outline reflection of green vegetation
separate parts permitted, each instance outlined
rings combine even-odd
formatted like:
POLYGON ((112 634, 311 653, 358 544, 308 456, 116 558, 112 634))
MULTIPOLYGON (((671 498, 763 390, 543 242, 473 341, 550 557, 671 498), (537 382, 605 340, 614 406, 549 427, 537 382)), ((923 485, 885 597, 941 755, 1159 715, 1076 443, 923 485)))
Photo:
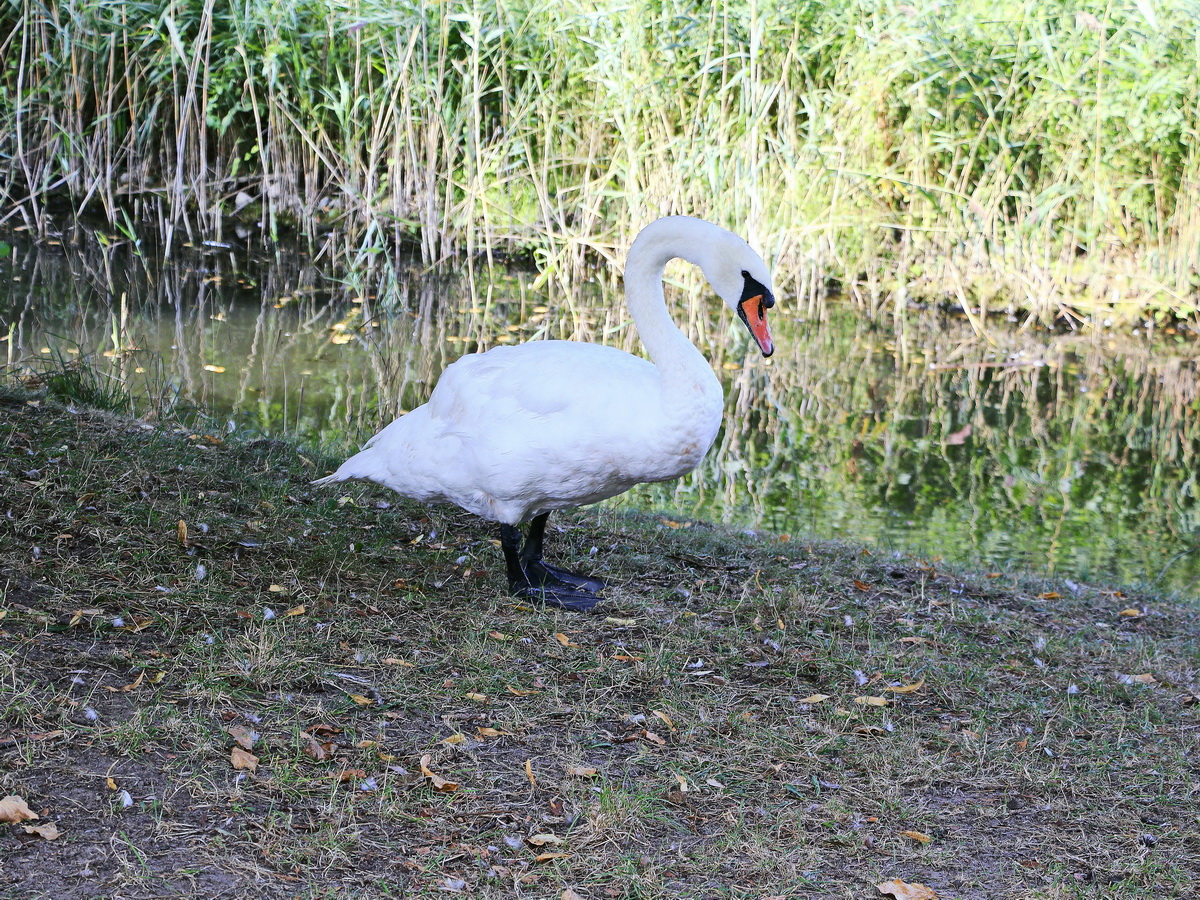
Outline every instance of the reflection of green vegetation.
POLYGON ((1013 0, 910 4, 703 2, 696 0, 446 0, 360 0, 335 4, 306 0, 136 2, 20 0, 0 7, 0 31, 11 49, 0 68, 0 165, 5 203, 37 219, 50 199, 64 196, 119 223, 157 221, 172 242, 184 215, 198 216, 216 234, 231 216, 272 230, 283 220, 312 237, 336 222, 344 248, 369 261, 386 240, 417 239, 428 261, 455 251, 529 250, 545 270, 564 271, 625 245, 636 228, 660 212, 696 212, 748 231, 779 258, 787 285, 815 295, 832 275, 870 299, 923 295, 959 302, 1025 305, 1052 316, 1064 305, 1128 312, 1147 304, 1187 313, 1195 309, 1200 196, 1200 72, 1191 2, 1084 4, 1013 0))
MULTIPOLYGON (((752 358, 724 306, 674 291, 675 312, 728 383, 725 431, 698 471, 680 483, 643 487, 633 501, 800 534, 840 537, 995 565, 1048 565, 1074 577, 1109 571, 1131 582, 1155 579, 1181 587, 1200 576, 1200 560, 1189 553, 1200 529, 1196 464, 1200 441, 1200 387, 1194 359, 1131 341, 1111 352, 1092 339, 1013 333, 979 343, 965 323, 932 314, 910 320, 905 338, 921 357, 899 351, 896 336, 835 307, 822 322, 775 316, 778 350, 768 366, 752 358)), ((209 411, 219 426, 292 437, 340 451, 356 444, 392 417, 425 401, 443 368, 460 355, 511 341, 552 337, 602 341, 638 350, 620 297, 608 281, 569 295, 520 271, 476 279, 444 274, 370 284, 328 285, 316 267, 246 264, 240 271, 221 256, 184 257, 163 265, 126 256, 127 250, 95 247, 86 252, 19 254, 23 264, 1 281, 17 292, 0 314, 15 354, 73 343, 110 380, 140 395, 153 359, 160 358, 178 402, 209 411), (125 312, 96 301, 95 282, 129 298, 125 312)))

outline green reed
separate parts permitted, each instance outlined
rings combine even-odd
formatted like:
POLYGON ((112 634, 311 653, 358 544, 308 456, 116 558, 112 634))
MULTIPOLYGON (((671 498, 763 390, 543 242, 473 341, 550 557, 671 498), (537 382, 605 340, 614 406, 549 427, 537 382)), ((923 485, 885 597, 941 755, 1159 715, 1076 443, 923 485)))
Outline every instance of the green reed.
POLYGON ((709 4, 695 0, 239 0, 142 0, 14 1, 0 11, 3 69, 0 95, 0 216, 48 231, 47 209, 63 201, 111 221, 153 223, 166 244, 293 228, 330 257, 369 265, 398 243, 416 241, 428 262, 454 254, 528 253, 550 275, 572 279, 597 260, 616 258, 640 225, 663 213, 695 213, 737 228, 775 259, 783 289, 811 306, 835 283, 870 312, 899 308, 911 298, 959 303, 974 315, 1016 306, 1044 316, 1194 315, 1200 278, 1200 49, 1194 30, 1200 4, 1017 2, 800 4, 753 0, 709 4))

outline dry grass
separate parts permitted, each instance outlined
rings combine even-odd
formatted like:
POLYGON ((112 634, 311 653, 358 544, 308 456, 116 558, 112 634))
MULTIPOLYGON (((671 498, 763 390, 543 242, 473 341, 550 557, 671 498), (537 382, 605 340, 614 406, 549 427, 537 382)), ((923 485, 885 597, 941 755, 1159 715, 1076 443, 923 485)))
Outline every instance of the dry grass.
POLYGON ((608 616, 572 616, 522 607, 500 592, 500 563, 489 529, 464 514, 421 509, 363 489, 332 495, 306 486, 325 464, 272 441, 239 446, 87 412, 10 402, 0 408, 0 710, 0 793, 20 795, 64 832, 52 844, 7 825, 0 833, 0 897, 430 896, 559 897, 568 886, 584 898, 716 897, 865 898, 886 878, 925 882, 945 898, 1190 897, 1200 862, 1196 809, 1200 615, 1192 602, 949 571, 921 560, 875 557, 851 547, 804 543, 596 510, 561 519, 570 528, 551 537, 561 559, 610 579, 608 616), (254 730, 257 772, 232 768, 233 726, 254 730), (458 791, 438 793, 420 770, 423 756, 430 771, 458 783, 458 791), (530 845, 536 834, 555 834, 562 844, 530 845), (883 708, 854 702, 864 696, 888 698, 883 708), (923 681, 911 694, 887 689, 923 681))

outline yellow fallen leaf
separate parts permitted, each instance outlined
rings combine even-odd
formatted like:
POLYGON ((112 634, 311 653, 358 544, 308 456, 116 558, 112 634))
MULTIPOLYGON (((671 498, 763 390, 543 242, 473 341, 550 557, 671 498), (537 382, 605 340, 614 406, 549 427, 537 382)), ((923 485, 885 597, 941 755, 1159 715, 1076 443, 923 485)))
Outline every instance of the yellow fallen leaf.
POLYGON ((253 754, 239 746, 236 746, 231 749, 231 764, 235 770, 244 770, 252 772, 256 772, 259 758, 253 754))
POLYGON ((371 706, 374 702, 371 698, 358 694, 349 694, 350 699, 357 705, 362 706, 371 706))
POLYGON ((1128 608, 1120 611, 1119 616, 1123 617, 1134 618, 1141 617, 1143 614, 1141 610, 1134 608, 1128 608))
POLYGON ((268 591, 274 593, 282 593, 286 591, 284 587, 278 584, 269 584, 268 591))
POLYGON ((51 841, 55 840, 61 835, 54 822, 49 822, 44 824, 35 826, 27 825, 23 826, 23 829, 26 834, 36 834, 46 840, 51 841))
POLYGON ((667 741, 660 736, 646 729, 643 733, 646 739, 659 746, 665 746, 667 741))
POLYGON ((914 692, 918 690, 923 686, 925 682, 924 678, 920 678, 917 682, 905 685, 893 686, 888 686, 883 689, 895 693, 905 694, 914 692))
POLYGON ((559 632, 554 635, 555 639, 564 647, 572 647, 579 648, 579 645, 570 641, 569 637, 563 633, 559 632))
POLYGON ((903 643, 918 644, 927 644, 930 642, 926 638, 914 636, 907 636, 899 639, 899 642, 903 643))
MULTIPOLYGON (((535 855, 535 861, 541 863, 551 861, 555 859, 566 858, 570 857, 571 853, 561 852, 545 852, 535 855)), ((578 898, 579 895, 569 891, 565 891, 563 897, 567 896, 568 892, 572 896, 578 898)))
POLYGON ((831 695, 816 693, 818 694, 813 694, 801 699, 796 702, 807 704, 817 704, 829 699, 831 695))
POLYGON ((116 781, 110 776, 106 776, 106 784, 107 788, 111 791, 115 791, 118 789, 118 785, 116 781))
POLYGON ((120 692, 129 692, 134 690, 140 686, 145 677, 145 671, 143 670, 132 683, 126 685, 120 688, 120 692))
POLYGON ((455 733, 442 740, 442 743, 449 745, 454 745, 462 743, 466 740, 466 736, 460 733, 455 733))
POLYGON ((525 763, 525 769, 527 777, 532 787, 537 788, 537 781, 532 770, 531 759, 527 759, 525 763))
POLYGON ((498 631, 492 631, 487 634, 491 638, 498 641, 510 641, 512 638, 508 635, 498 631))
POLYGON ((655 709, 651 714, 663 721, 672 732, 676 729, 671 719, 664 713, 655 709))
POLYGON ((489 702, 487 696, 484 694, 476 692, 466 692, 463 697, 474 702, 483 703, 489 702))
POLYGON ((571 765, 567 769, 567 773, 573 776, 589 778, 594 777, 599 773, 598 769, 592 767, 576 766, 571 765))
POLYGON ((893 879, 876 886, 881 895, 889 895, 899 900, 939 900, 938 895, 933 890, 922 884, 916 883, 907 883, 899 879, 893 879))
POLYGON ((899 835, 908 837, 922 844, 929 844, 933 838, 921 832, 910 830, 899 832, 899 835))
POLYGON ((632 618, 611 617, 611 616, 604 619, 604 624, 616 626, 621 626, 628 627, 636 625, 636 620, 632 618))
POLYGON ((512 733, 489 727, 479 727, 477 730, 477 736, 485 738, 494 738, 509 735, 512 733))
POLYGON ((306 612, 306 606, 303 604, 290 608, 283 615, 284 618, 302 615, 306 612))
POLYGON ((517 696, 527 696, 540 693, 540 691, 536 689, 521 689, 510 686, 506 686, 506 690, 510 693, 517 696))
POLYGON ((888 698, 876 696, 860 696, 854 698, 853 702, 860 705, 879 707, 887 706, 889 703, 888 698))
POLYGON ((183 519, 179 519, 177 525, 177 537, 179 544, 185 547, 187 546, 188 538, 188 527, 186 523, 183 519))
POLYGON ((1132 676, 1132 680, 1139 683, 1150 686, 1157 684, 1158 680, 1151 673, 1145 673, 1132 676))
POLYGON ((445 793, 456 792, 459 788, 459 784, 451 781, 435 773, 430 769, 431 755, 427 754, 420 759, 420 766, 422 773, 428 780, 431 787, 436 791, 445 793))
POLYGON ((0 822, 16 824, 28 820, 35 820, 40 817, 30 809, 23 798, 15 795, 9 795, 0 799, 0 822))
POLYGON ((537 847, 549 845, 560 845, 564 842, 563 838, 557 836, 551 833, 540 833, 526 838, 527 843, 537 847))
POLYGON ((388 657, 381 660, 382 663, 386 665, 396 665, 404 667, 415 667, 414 663, 394 657, 388 657))
POLYGON ((1061 599, 1061 594, 1054 591, 1050 591, 1048 592, 1044 592, 1037 595, 1038 599, 1045 600, 1052 600, 1061 599))

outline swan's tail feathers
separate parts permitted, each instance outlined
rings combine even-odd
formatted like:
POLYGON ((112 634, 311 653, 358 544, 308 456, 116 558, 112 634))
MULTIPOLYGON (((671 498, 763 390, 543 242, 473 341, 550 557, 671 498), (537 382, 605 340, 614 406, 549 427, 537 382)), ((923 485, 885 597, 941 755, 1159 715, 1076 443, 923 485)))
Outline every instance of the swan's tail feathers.
POLYGON ((315 486, 321 486, 353 480, 367 480, 378 481, 378 475, 374 461, 368 454, 360 452, 342 463, 340 467, 333 473, 325 477, 315 480, 311 484, 315 486))

